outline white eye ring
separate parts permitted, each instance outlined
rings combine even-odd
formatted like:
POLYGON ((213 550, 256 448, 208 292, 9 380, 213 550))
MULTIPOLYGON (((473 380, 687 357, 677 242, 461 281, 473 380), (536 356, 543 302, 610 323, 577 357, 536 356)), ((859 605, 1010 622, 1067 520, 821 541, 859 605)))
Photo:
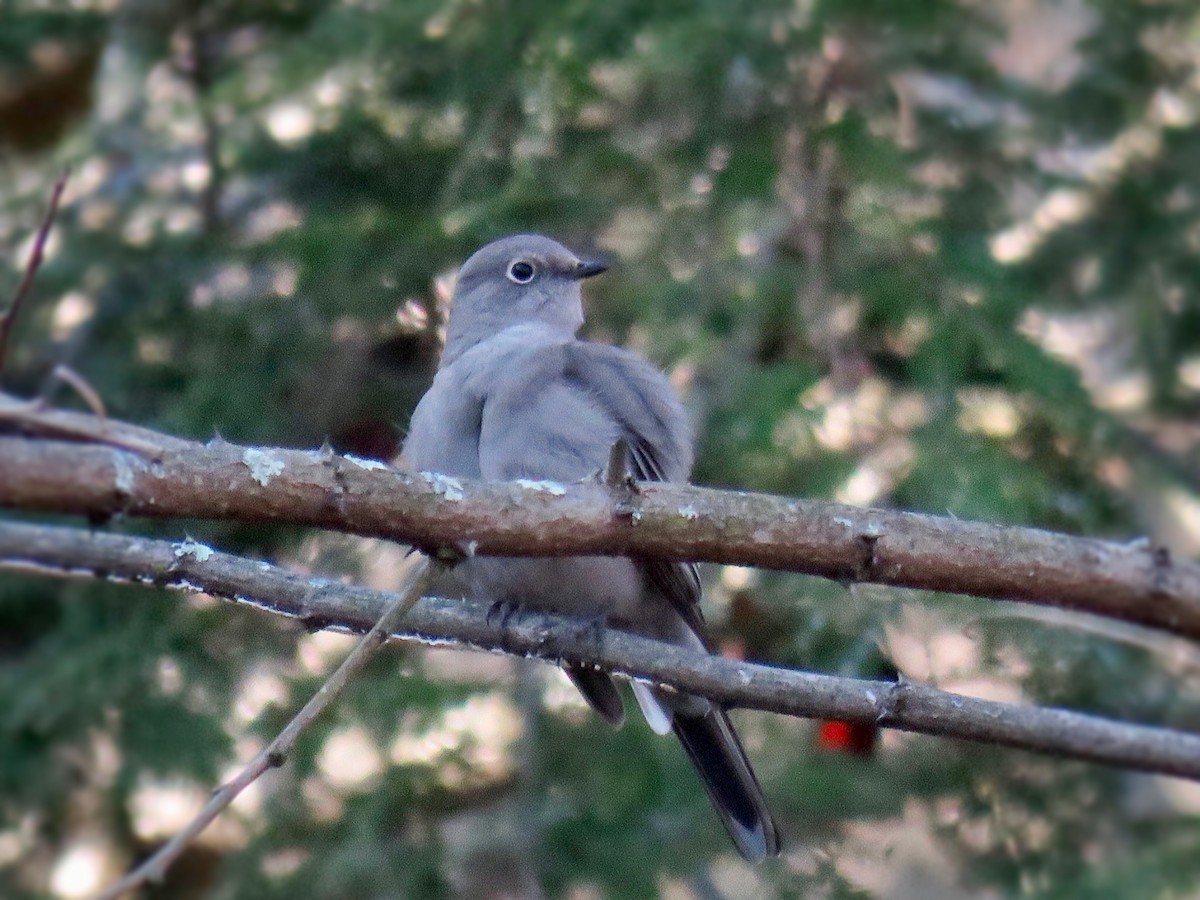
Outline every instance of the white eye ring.
POLYGON ((536 274, 536 269, 533 264, 523 259, 516 259, 511 262, 508 267, 506 272, 506 276, 511 282, 521 285, 529 284, 534 278, 536 274))

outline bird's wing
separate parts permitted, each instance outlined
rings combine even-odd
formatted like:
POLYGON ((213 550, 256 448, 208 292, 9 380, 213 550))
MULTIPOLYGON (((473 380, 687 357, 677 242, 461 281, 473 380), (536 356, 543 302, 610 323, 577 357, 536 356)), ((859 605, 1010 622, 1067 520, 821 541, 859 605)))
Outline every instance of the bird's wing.
MULTIPOLYGON (((615 421, 629 448, 629 464, 634 477, 642 481, 685 481, 693 464, 692 438, 685 414, 674 389, 660 372, 636 356, 617 347, 580 341, 565 346, 565 377, 593 398, 615 421)), ((701 584, 695 564, 643 559, 641 565, 649 583, 671 602, 694 632, 703 639, 705 631, 699 609, 701 584)))
MULTIPOLYGON (((615 440, 623 437, 629 448, 628 466, 638 479, 649 481, 684 481, 691 467, 691 439, 683 411, 669 382, 658 372, 632 354, 604 345, 577 342, 526 349, 519 361, 496 366, 490 377, 482 412, 479 449, 482 474, 486 479, 545 478, 569 481, 589 476, 605 465, 615 440)), ((745 753, 724 710, 706 700, 635 684, 635 694, 652 729, 675 731, 740 853, 751 861, 779 854, 779 833, 745 753)), ((699 641, 707 644, 699 610, 700 582, 694 565, 648 560, 637 561, 646 586, 666 598, 699 641)), ((619 723, 624 711, 609 675, 582 669, 568 672, 589 703, 612 722, 619 723)))
POLYGON ((642 480, 659 481, 685 481, 690 473, 692 461, 692 438, 685 414, 673 387, 659 371, 633 354, 618 347, 581 341, 563 345, 565 378, 593 396, 619 424, 630 447, 634 474, 642 480))
MULTIPOLYGON (((630 449, 628 463, 633 476, 642 481, 685 481, 692 464, 692 438, 684 411, 672 386, 659 371, 630 352, 608 345, 577 341, 525 348, 518 359, 507 360, 488 381, 482 414, 479 452, 482 478, 500 480, 531 478, 570 481, 583 479, 603 467, 617 438, 624 438, 630 449)), ((667 598, 697 635, 705 633, 699 607, 701 584, 694 564, 642 559, 639 564, 650 586, 667 598)))
MULTIPOLYGON (((692 461, 691 438, 683 411, 671 386, 659 372, 629 353, 613 347, 580 342, 566 346, 566 377, 591 394, 616 422, 630 449, 630 464, 637 479, 651 481, 686 480, 692 461)), ((722 821, 743 857, 754 862, 780 853, 780 836, 746 754, 725 711, 712 703, 678 695, 667 695, 635 682, 635 695, 651 728, 663 734, 669 728, 677 735, 722 821)), ((695 565, 645 559, 641 564, 648 582, 672 604, 695 635, 710 650, 698 605, 702 590, 695 565)))

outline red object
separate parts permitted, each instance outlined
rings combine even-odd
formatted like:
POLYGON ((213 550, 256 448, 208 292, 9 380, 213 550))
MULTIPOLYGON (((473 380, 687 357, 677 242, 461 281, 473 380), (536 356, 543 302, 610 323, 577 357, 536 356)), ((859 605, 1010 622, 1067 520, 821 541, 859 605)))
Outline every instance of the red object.
POLYGON ((822 749, 858 756, 870 756, 875 746, 878 730, 875 726, 856 724, 836 720, 822 722, 818 735, 818 743, 822 749))

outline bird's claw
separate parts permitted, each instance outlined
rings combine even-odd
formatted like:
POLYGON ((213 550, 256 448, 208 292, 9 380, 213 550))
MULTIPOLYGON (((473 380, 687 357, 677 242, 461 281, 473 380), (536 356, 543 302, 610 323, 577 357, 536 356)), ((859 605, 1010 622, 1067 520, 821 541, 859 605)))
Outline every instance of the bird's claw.
POLYGON ((493 602, 485 616, 485 620, 489 626, 496 625, 503 631, 507 629, 513 618, 521 612, 521 603, 504 600, 498 600, 493 602))

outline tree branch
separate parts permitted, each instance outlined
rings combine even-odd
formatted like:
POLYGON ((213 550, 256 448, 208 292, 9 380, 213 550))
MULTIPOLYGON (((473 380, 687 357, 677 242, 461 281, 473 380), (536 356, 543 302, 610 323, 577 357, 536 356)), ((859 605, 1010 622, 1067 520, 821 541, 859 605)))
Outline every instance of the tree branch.
MULTIPOLYGON (((112 422, 101 435, 92 416, 56 411, 33 424, 14 414, 16 425, 43 434, 78 432, 90 440, 134 441, 152 451, 139 456, 110 446, 0 436, 0 508, 87 515, 93 520, 117 515, 292 523, 402 541, 428 550, 515 556, 623 555, 747 565, 812 574, 847 582, 867 582, 1035 603, 1110 617, 1193 638, 1200 638, 1200 564, 1174 561, 1168 551, 1142 542, 1120 544, 1020 527, 1003 527, 926 515, 663 483, 640 483, 636 492, 613 489, 599 481, 565 485, 541 482, 484 483, 428 474, 408 474, 375 462, 319 451, 241 447, 219 440, 203 445, 112 422)), ((0 394, 0 431, 15 400, 0 394)))
MULTIPOLYGON (((467 646, 595 666, 706 696, 731 705, 797 716, 882 725, 900 730, 1000 745, 1063 757, 1200 780, 1200 735, 1114 721, 1070 711, 1013 705, 962 696, 907 682, 872 681, 802 672, 705 655, 622 632, 607 631, 599 641, 590 625, 526 613, 504 626, 488 624, 485 604, 425 597, 410 611, 396 635, 405 638, 467 646)), ((189 541, 177 543, 55 527, 0 523, 0 568, 60 576, 99 577, 207 593, 326 626, 359 632, 371 626, 395 595, 295 573, 264 563, 241 559, 189 541)))

